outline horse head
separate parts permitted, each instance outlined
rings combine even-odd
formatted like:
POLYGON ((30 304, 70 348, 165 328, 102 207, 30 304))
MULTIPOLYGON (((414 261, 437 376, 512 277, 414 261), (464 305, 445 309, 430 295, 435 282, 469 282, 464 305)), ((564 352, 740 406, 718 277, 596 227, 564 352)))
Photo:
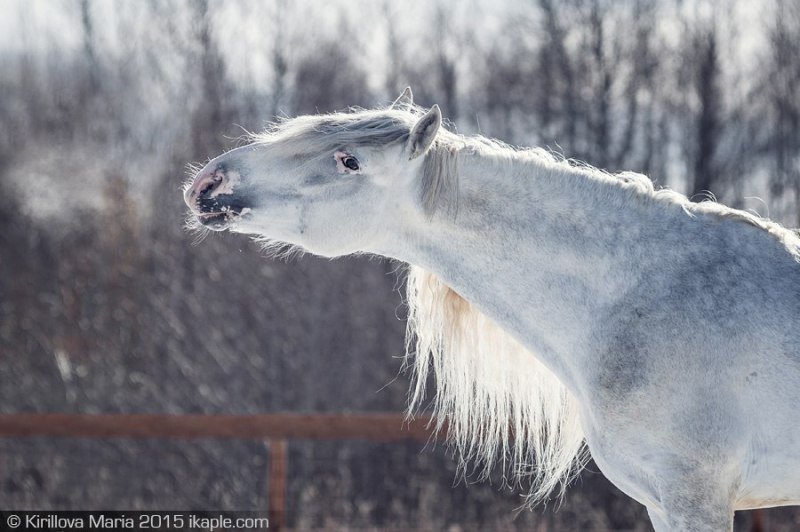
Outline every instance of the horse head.
POLYGON ((442 120, 438 105, 425 112, 414 106, 410 89, 406 89, 392 105, 383 109, 298 117, 280 122, 264 133, 254 136, 251 144, 232 150, 213 159, 200 170, 184 190, 184 199, 199 225, 215 231, 228 230, 256 235, 267 240, 287 243, 324 256, 336 256, 373 249, 373 243, 390 235, 385 229, 393 216, 400 216, 408 204, 400 198, 419 196, 414 194, 425 156, 439 132, 442 120))

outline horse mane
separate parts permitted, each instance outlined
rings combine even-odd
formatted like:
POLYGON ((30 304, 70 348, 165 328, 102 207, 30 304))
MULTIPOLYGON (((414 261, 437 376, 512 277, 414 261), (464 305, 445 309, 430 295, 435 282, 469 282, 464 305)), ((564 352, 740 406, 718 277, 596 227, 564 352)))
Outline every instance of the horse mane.
POLYGON ((408 268, 407 291, 408 317, 406 343, 406 367, 410 369, 412 380, 409 396, 409 414, 421 409, 425 400, 427 377, 432 373, 437 384, 432 403, 433 423, 437 432, 446 427, 447 439, 460 459, 460 471, 467 475, 470 462, 477 468, 480 479, 486 478, 495 465, 501 466, 504 481, 509 484, 531 483, 526 503, 533 504, 556 490, 561 497, 568 483, 585 463, 584 436, 579 422, 577 402, 562 383, 528 350, 433 274, 413 265, 408 268))
POLYGON ((440 163, 426 163, 424 169, 438 170, 422 177, 424 186, 423 195, 426 211, 440 204, 457 201, 457 175, 447 175, 448 171, 457 172, 458 154, 464 150, 481 153, 510 162, 533 162, 552 174, 579 175, 596 184, 602 183, 618 189, 626 200, 649 203, 657 208, 679 209, 692 218, 707 216, 711 218, 741 222, 765 231, 788 247, 794 255, 800 257, 800 230, 788 229, 778 223, 754 213, 719 204, 711 193, 707 192, 703 201, 695 202, 682 193, 666 188, 657 188, 650 178, 640 173, 628 171, 612 174, 581 161, 565 158, 552 151, 539 148, 521 148, 481 136, 465 136, 446 131, 437 136, 437 140, 428 155, 431 159, 439 159, 440 163))

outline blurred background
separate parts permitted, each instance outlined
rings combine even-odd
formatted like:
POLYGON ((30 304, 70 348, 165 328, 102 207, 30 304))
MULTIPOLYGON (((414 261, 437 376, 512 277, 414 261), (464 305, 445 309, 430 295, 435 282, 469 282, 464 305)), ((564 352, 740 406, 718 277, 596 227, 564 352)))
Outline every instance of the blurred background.
MULTIPOLYGON (((247 237, 213 234, 198 247, 183 228, 185 210, 179 190, 189 162, 202 162, 239 143, 244 130, 257 131, 275 117, 388 104, 408 84, 421 105, 439 104, 458 132, 491 135, 514 144, 544 146, 611 171, 633 170, 698 199, 709 196, 796 227, 800 221, 800 8, 797 0, 732 1, 491 0, 439 1, 3 0, 0 27, 0 228, 0 412, 150 413, 383 412, 404 409, 407 380, 399 375, 404 326, 395 264, 373 259, 320 260, 309 256, 287 262, 265 260, 247 237)), ((645 510, 609 484, 591 464, 561 504, 518 513, 522 498, 495 483, 455 483, 455 465, 441 448, 423 450, 422 444, 292 441, 289 445, 288 525, 298 529, 408 528, 462 530, 649 530, 645 510)), ((0 438, 0 509, 265 509, 268 449, 257 441, 0 438)), ((799 530, 800 509, 767 510, 763 517, 766 530, 799 530)), ((737 530, 750 530, 752 514, 737 516, 737 530)))

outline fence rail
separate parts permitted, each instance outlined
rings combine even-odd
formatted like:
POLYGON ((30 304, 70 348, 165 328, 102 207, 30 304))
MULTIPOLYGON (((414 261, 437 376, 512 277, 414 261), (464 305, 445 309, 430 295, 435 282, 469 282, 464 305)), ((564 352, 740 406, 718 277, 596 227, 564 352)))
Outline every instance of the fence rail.
POLYGON ((271 530, 280 530, 286 527, 286 516, 288 461, 288 439, 325 440, 365 440, 379 442, 427 441, 434 436, 427 416, 408 420, 400 413, 348 414, 306 414, 290 413, 238 415, 134 414, 19 413, 15 414, 0 414, 0 437, 140 438, 189 439, 213 438, 217 439, 264 440, 268 448, 268 513, 271 530))
POLYGON ((426 441, 433 435, 428 426, 429 418, 421 417, 408 421, 399 413, 353 414, 299 414, 293 413, 238 415, 115 414, 20 413, 16 414, 0 414, 0 437, 31 437, 36 436, 94 438, 165 438, 194 439, 199 438, 256 439, 367 440, 379 442, 426 441))

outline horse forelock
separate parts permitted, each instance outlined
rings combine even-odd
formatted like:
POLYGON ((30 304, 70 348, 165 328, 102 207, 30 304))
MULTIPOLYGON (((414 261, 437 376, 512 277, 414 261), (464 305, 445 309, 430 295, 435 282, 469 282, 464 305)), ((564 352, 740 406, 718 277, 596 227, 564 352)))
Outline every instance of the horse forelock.
POLYGON ((346 146, 388 146, 407 139, 414 122, 415 113, 410 111, 383 109, 366 110, 353 108, 348 112, 340 112, 322 115, 308 115, 278 120, 270 125, 264 132, 250 136, 252 141, 258 144, 278 146, 293 154, 324 155, 346 146))

